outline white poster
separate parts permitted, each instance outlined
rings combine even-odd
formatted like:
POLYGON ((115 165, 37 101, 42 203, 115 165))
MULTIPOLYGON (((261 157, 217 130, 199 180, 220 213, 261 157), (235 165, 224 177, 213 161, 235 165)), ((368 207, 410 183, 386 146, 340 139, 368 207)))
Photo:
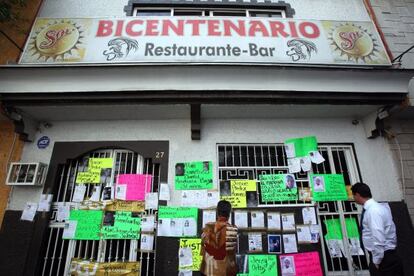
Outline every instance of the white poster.
POLYGON ((294 253, 298 252, 297 248, 296 235, 294 234, 284 234, 283 237, 283 244, 284 252, 287 253, 294 253))
POLYGON ((38 208, 38 203, 32 202, 27 202, 21 216, 21 220, 29 221, 33 221, 36 214, 36 212, 38 208))
POLYGON ((154 236, 155 235, 149 234, 141 234, 140 243, 140 249, 144 251, 151 251, 153 250, 154 236))
POLYGON ((244 228, 248 228, 248 212, 246 211, 234 211, 234 224, 240 229, 244 228))

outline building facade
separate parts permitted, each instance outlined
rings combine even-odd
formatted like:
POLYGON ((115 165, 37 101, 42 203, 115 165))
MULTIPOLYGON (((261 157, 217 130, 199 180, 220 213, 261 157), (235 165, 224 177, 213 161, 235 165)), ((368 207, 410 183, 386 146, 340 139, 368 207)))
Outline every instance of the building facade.
MULTIPOLYGON (((168 183, 171 193, 171 200, 160 201, 160 205, 181 206, 183 191, 175 189, 176 164, 194 161, 213 161, 213 189, 219 189, 219 182, 233 179, 258 180, 262 174, 289 173, 283 142, 290 138, 316 136, 320 152, 326 161, 320 165, 312 164, 312 172, 318 174, 343 174, 346 187, 360 181, 369 184, 376 200, 389 202, 399 233, 399 251, 407 265, 411 262, 412 226, 410 219, 414 216, 413 147, 413 124, 410 99, 414 88, 414 55, 412 51, 393 61, 414 44, 414 5, 409 1, 318 0, 258 1, 115 1, 45 0, 42 4, 18 64, 0 68, 0 94, 5 116, 16 124, 16 131, 25 139, 20 162, 39 162, 49 165, 46 180, 43 186, 12 186, 1 234, 1 275, 64 275, 70 272, 72 258, 102 263, 136 261, 140 263, 141 275, 172 275, 178 273, 178 240, 156 236, 153 251, 141 250, 137 240, 79 241, 62 239, 65 223, 57 219, 58 207, 73 200, 77 172, 81 171, 83 159, 91 157, 110 157, 114 159, 111 185, 118 173, 146 173, 152 175, 151 191, 159 191, 160 183, 168 183), (51 212, 37 212, 33 222, 21 221, 20 217, 27 202, 36 202, 42 194, 53 194, 51 212)), ((318 252, 324 275, 368 275, 368 256, 364 253, 352 254, 352 245, 346 233, 346 220, 352 218, 359 222, 360 209, 352 200, 320 202, 299 199, 288 201, 260 202, 254 210, 271 210, 277 212, 296 212, 297 208, 315 207, 321 240, 316 247, 299 246, 299 250, 318 252), (325 237, 328 231, 325 220, 339 219, 343 235, 340 256, 334 256, 325 237)), ((311 187, 309 172, 295 173, 296 181, 301 188, 311 187)), ((88 186, 85 200, 92 196, 92 186, 88 186)))

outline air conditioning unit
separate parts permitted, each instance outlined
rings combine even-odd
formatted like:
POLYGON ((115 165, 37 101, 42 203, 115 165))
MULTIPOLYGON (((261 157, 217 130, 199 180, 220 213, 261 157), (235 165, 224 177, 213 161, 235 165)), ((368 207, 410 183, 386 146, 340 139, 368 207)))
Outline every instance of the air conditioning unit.
POLYGON ((22 185, 31 186, 42 186, 45 180, 47 169, 47 165, 42 163, 28 163, 12 162, 7 176, 6 183, 8 185, 15 185, 24 186, 22 185))

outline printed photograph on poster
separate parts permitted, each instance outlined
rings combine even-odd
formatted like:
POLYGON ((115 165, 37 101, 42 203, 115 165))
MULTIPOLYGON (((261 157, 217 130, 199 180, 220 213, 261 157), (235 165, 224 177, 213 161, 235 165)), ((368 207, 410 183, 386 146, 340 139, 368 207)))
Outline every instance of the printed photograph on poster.
POLYGON ((312 241, 311 233, 309 225, 297 225, 296 227, 297 239, 299 244, 304 243, 304 244, 311 243, 312 241))
POLYGON ((289 173, 297 173, 301 171, 300 158, 291 158, 289 159, 288 160, 288 167, 289 173))
POLYGON ((286 214, 281 214, 282 226, 283 231, 294 231, 296 230, 295 223, 295 218, 293 213, 284 213, 286 214))
POLYGON ((248 274, 248 255, 236 255, 237 273, 238 274, 248 274))
POLYGON ((306 172, 310 171, 312 167, 311 160, 309 156, 304 156, 306 157, 302 157, 300 160, 301 169, 305 172, 306 172))
POLYGON ((175 175, 178 176, 184 176, 185 172, 185 164, 183 163, 177 163, 175 167, 175 175))
POLYGON ((145 208, 146 210, 153 209, 155 210, 158 209, 158 193, 156 192, 154 193, 149 193, 145 194, 145 208))
POLYGON ((207 223, 215 222, 216 220, 216 211, 214 210, 203 210, 203 219, 202 223, 204 228, 207 223))
POLYGON ((160 189, 159 194, 160 192, 159 199, 160 200, 164 200, 169 201, 170 199, 170 189, 168 184, 166 183, 161 183, 160 185, 160 189))
POLYGON ((302 210, 303 219, 303 223, 306 224, 317 224, 315 209, 314 207, 304 207, 302 210))
POLYGON ((192 266, 193 264, 192 251, 190 247, 182 247, 184 248, 179 248, 179 266, 182 267, 192 266))
MULTIPOLYGON (((170 229, 171 225, 171 219, 169 218, 163 218, 158 220, 157 233, 158 236, 172 236, 171 233, 170 229)), ((175 221, 174 224, 175 226, 175 221)))
POLYGON ((317 243, 319 242, 320 234, 319 229, 319 225, 310 225, 311 239, 311 243, 317 243))
POLYGON ((193 275, 193 271, 189 270, 180 270, 178 276, 191 276, 193 275))
POLYGON ((251 252, 261 252, 263 251, 262 242, 262 234, 260 233, 249 233, 248 236, 248 250, 251 252))
POLYGON ((285 177, 285 183, 286 189, 290 189, 289 190, 297 187, 296 184, 295 178, 293 174, 287 174, 285 177))
POLYGON ((257 193, 256 191, 247 191, 246 194, 247 207, 256 207, 258 206, 258 202, 257 193))
POLYGON ((264 228, 264 212, 260 211, 252 211, 251 214, 251 227, 254 228, 264 228))
POLYGON ((188 218, 186 219, 182 219, 184 220, 183 225, 183 235, 186 236, 196 236, 197 234, 197 225, 195 220, 193 219, 188 218))
POLYGON ((248 228, 248 213, 245 211, 234 211, 234 223, 239 229, 248 228))
POLYGON ((143 216, 141 219, 141 230, 144 231, 153 231, 155 226, 155 217, 153 216, 143 216))
POLYGON ((299 201, 308 202, 312 201, 311 200, 311 189, 308 187, 299 187, 298 189, 299 201))
POLYGON ((104 216, 103 222, 103 226, 114 226, 115 218, 115 212, 113 211, 105 211, 104 216))
POLYGON ((112 191, 113 193, 113 188, 108 186, 103 188, 102 196, 102 200, 104 201, 106 200, 110 200, 114 197, 112 191))
POLYGON ((294 234, 284 234, 283 237, 283 248, 285 253, 294 253, 298 252, 297 248, 296 235, 294 234))
POLYGON ((313 181, 314 185, 313 190, 316 192, 325 192, 325 185, 323 177, 319 176, 313 176, 313 181))
POLYGON ((349 239, 350 243, 350 252, 352 256, 364 255, 364 253, 361 247, 361 244, 359 238, 351 238, 349 239))
POLYGON ((294 256, 281 256, 280 259, 280 263, 282 276, 292 276, 296 275, 295 268, 294 256))
POLYGON ((329 240, 326 240, 329 253, 332 258, 338 258, 343 257, 342 252, 344 249, 342 240, 331 239, 327 239, 329 240))
POLYGON ((286 157, 289 158, 294 158, 296 156, 295 153, 295 148, 294 143, 286 143, 288 144, 284 144, 285 151, 286 153, 286 157))
POLYGON ((171 219, 170 222, 170 230, 171 236, 177 237, 181 237, 183 234, 183 223, 182 219, 171 219))
POLYGON ((281 230, 281 224, 280 213, 276 212, 268 212, 267 215, 267 227, 268 229, 277 230, 281 230))
POLYGON ((77 226, 77 221, 67 221, 64 226, 64 230, 62 235, 62 239, 74 239, 75 237, 76 230, 77 226))
POLYGON ((86 186, 84 185, 76 185, 75 188, 74 193, 72 198, 72 202, 82 202, 84 199, 85 194, 86 190, 86 186))
POLYGON ((49 212, 53 197, 53 194, 41 194, 38 205, 38 207, 37 211, 44 211, 49 212))
POLYGON ((122 200, 126 200, 127 188, 128 188, 127 185, 123 184, 117 184, 116 187, 115 198, 118 199, 122 200))
POLYGON ((101 186, 99 185, 95 185, 97 186, 93 186, 92 193, 90 199, 92 201, 99 201, 101 197, 101 186))
POLYGON ((22 220, 29 221, 33 221, 36 214, 36 212, 38 208, 38 203, 31 202, 27 202, 23 211, 20 219, 22 220))
POLYGON ((153 249, 154 235, 150 234, 141 234, 140 243, 140 247, 141 251, 152 251, 153 249))
POLYGON ((101 168, 100 180, 100 184, 110 184, 111 182, 111 177, 112 169, 110 168, 103 168, 102 170, 101 168))
POLYGON ((269 234, 268 237, 268 253, 282 253, 282 249, 281 246, 282 242, 281 241, 281 235, 271 234, 269 234))
POLYGON ((60 222, 65 221, 69 218, 70 209, 70 205, 63 202, 59 202, 58 204, 58 208, 56 216, 56 221, 60 222))
POLYGON ((309 155, 312 163, 319 164, 323 163, 325 160, 321 154, 317 151, 312 151, 308 153, 310 154, 309 155))
POLYGON ((230 180, 226 180, 224 181, 220 181, 220 196, 231 196, 231 189, 230 180))
POLYGON ((207 194, 207 208, 209 208, 216 207, 218 202, 219 202, 220 198, 219 192, 217 191, 208 191, 207 194))

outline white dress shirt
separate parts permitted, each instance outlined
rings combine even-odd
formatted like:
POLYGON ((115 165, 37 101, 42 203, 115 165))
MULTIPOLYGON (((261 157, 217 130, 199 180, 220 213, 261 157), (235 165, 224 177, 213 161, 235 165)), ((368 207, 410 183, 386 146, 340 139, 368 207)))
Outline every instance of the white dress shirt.
POLYGON ((384 257, 384 251, 395 249, 397 241, 395 224, 394 224, 391 213, 389 209, 370 198, 363 206, 365 210, 362 223, 363 227, 362 236, 363 243, 366 249, 371 252, 374 264, 379 265, 384 257))

